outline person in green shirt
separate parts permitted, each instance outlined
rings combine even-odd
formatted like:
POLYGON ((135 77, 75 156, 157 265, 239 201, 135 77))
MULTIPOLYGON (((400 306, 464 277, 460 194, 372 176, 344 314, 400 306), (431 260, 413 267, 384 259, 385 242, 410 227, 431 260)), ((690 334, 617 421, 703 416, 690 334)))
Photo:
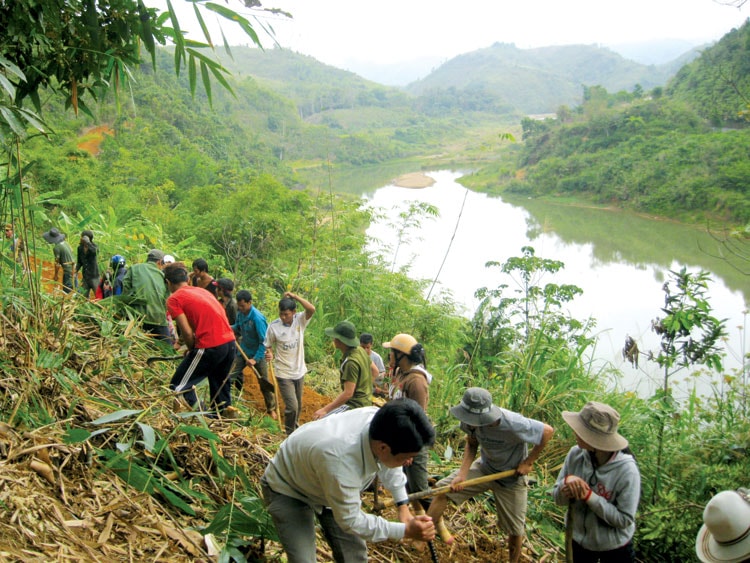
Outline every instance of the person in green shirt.
POLYGON ((154 336, 159 340, 171 344, 172 340, 169 329, 166 308, 166 301, 168 294, 162 270, 164 254, 161 250, 153 249, 148 252, 146 263, 131 265, 123 279, 121 300, 143 315, 143 328, 145 332, 154 336))
POLYGON ((66 240, 66 236, 54 227, 41 235, 45 241, 53 245, 53 251, 55 267, 54 268, 54 279, 57 280, 60 271, 62 271, 62 284, 64 293, 69 293, 73 291, 73 274, 74 258, 72 249, 66 240))
POLYGON ((313 418, 318 419, 351 409, 372 406, 372 380, 371 361, 366 351, 359 344, 359 340, 354 325, 348 321, 342 321, 334 327, 325 329, 325 334, 333 339, 335 348, 341 351, 343 355, 340 371, 340 376, 342 391, 334 400, 314 413, 313 418))

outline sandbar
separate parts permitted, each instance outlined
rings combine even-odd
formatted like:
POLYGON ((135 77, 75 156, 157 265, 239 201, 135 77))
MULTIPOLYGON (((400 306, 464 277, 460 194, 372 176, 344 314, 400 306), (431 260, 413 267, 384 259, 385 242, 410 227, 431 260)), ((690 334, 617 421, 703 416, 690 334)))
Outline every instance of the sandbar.
POLYGON ((400 187, 406 188, 419 189, 431 186, 435 183, 434 179, 421 172, 416 172, 402 175, 393 180, 393 185, 400 187))

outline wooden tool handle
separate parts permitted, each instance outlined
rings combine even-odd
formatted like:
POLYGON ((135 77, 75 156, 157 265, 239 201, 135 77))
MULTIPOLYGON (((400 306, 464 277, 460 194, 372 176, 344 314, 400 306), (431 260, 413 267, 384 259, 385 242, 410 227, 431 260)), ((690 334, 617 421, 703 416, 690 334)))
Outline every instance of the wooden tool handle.
POLYGON ((240 353, 247 364, 250 365, 250 359, 239 344, 238 343, 237 348, 240 352, 240 353))
MULTIPOLYGON (((516 474, 516 469, 511 469, 505 471, 487 475, 468 480, 463 482, 461 486, 472 486, 505 478, 510 477, 516 474)), ((408 500, 417 500, 451 492, 451 485, 444 486, 417 492, 408 495, 408 500)), ((388 499, 381 505, 385 508, 395 504, 394 499, 388 499)))

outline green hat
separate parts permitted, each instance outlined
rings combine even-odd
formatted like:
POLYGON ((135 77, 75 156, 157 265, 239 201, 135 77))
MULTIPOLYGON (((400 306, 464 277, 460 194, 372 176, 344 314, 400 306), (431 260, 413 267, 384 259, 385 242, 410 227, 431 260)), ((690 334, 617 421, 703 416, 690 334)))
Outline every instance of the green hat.
POLYGON ((326 336, 337 339, 350 347, 355 347, 359 345, 359 339, 356 333, 355 326, 350 321, 341 321, 334 327, 330 327, 325 329, 326 336))

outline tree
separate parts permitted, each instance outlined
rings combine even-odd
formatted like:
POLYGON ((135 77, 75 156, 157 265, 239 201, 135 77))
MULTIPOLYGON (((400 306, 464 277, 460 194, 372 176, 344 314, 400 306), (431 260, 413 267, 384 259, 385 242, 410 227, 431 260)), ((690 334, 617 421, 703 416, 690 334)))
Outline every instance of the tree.
MULTIPOLYGON (((156 44, 173 43, 175 70, 178 74, 186 66, 189 74, 191 89, 195 89, 198 71, 209 98, 211 94, 211 76, 228 89, 226 71, 218 61, 203 53, 204 48, 214 49, 214 43, 202 16, 202 10, 210 11, 241 28, 257 46, 261 46, 257 33, 247 19, 229 8, 204 0, 193 0, 194 12, 203 31, 205 42, 185 39, 171 1, 167 0, 168 11, 161 13, 154 8, 147 8, 142 0, 16 0, 12 2, 0 2, 0 29, 4 30, 0 42, 0 58, 14 65, 23 74, 14 73, 3 77, 15 86, 14 104, 20 106, 28 97, 40 112, 40 90, 44 88, 59 92, 66 96, 68 106, 87 111, 85 100, 89 94, 93 99, 112 88, 116 91, 128 80, 132 66, 142 63, 141 49, 145 48, 154 65, 156 44)), ((245 6, 276 13, 280 11, 261 8, 258 1, 244 0, 245 6)))
MULTIPOLYGON (((16 223, 17 232, 28 249, 28 230, 33 230, 33 218, 27 211, 32 197, 25 180, 20 148, 30 129, 48 135, 49 129, 41 118, 41 92, 63 94, 67 106, 91 114, 86 104, 88 98, 95 100, 110 90, 117 94, 130 77, 131 69, 142 62, 141 51, 143 47, 156 65, 156 44, 173 43, 176 74, 187 68, 191 92, 195 92, 198 72, 210 103, 212 79, 231 91, 225 76, 227 72, 219 62, 201 51, 207 48, 214 49, 214 44, 200 12, 208 10, 239 26, 260 47, 258 35, 248 20, 229 8, 206 0, 191 0, 206 42, 190 41, 183 35, 171 1, 167 0, 168 11, 162 13, 147 7, 142 0, 0 0, 0 109, 0 146, 7 159, 2 163, 6 168, 5 177, 0 179, 2 207, 16 223), (28 99, 35 107, 36 113, 22 106, 28 99)), ((246 7, 263 10, 257 0, 243 0, 246 7)), ((27 276, 32 289, 38 291, 33 276, 27 276)))
POLYGON ((669 385, 670 378, 677 372, 695 365, 704 365, 718 372, 722 371, 722 356, 717 345, 726 334, 725 320, 720 320, 711 315, 711 308, 706 294, 711 273, 702 271, 692 275, 684 266, 679 272, 670 271, 671 279, 664 284, 665 302, 663 309, 664 317, 653 320, 651 325, 652 329, 662 339, 659 353, 649 355, 649 359, 657 363, 663 370, 663 387, 656 397, 659 404, 655 412, 657 416, 658 432, 658 444, 656 468, 652 494, 652 503, 657 502, 662 463, 664 435, 667 419, 674 414, 674 403, 669 385))

